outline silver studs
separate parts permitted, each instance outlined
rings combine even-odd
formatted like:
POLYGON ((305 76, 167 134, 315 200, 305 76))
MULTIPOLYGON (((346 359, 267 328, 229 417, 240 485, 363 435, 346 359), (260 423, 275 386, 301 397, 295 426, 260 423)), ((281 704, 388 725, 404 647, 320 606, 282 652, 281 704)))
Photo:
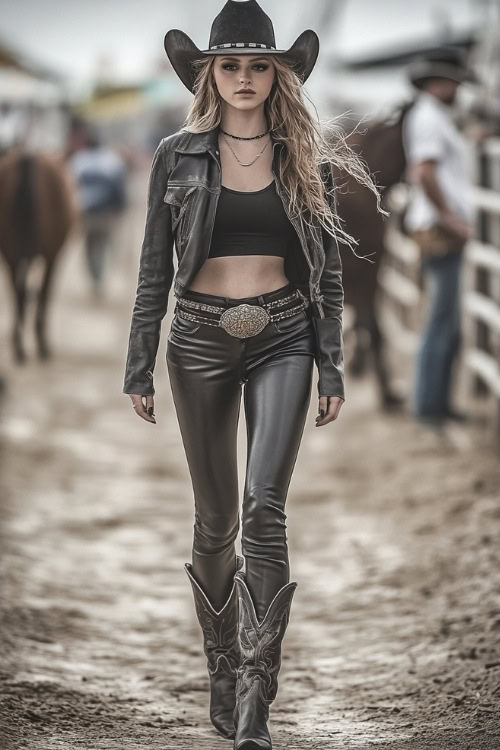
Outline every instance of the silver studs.
POLYGON ((213 45, 208 48, 212 50, 215 49, 229 48, 248 47, 258 47, 264 49, 268 49, 273 50, 277 49, 273 46, 262 43, 249 42, 251 43, 238 42, 240 43, 225 43, 217 45, 213 45))

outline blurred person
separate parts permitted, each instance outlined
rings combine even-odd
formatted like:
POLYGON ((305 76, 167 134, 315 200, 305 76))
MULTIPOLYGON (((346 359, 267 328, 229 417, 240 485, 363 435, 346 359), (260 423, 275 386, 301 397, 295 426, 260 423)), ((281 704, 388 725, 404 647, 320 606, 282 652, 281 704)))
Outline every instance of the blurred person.
POLYGON ((68 160, 78 151, 86 147, 88 132, 90 125, 85 118, 77 114, 70 112, 68 119, 67 133, 64 154, 65 159, 68 160))
POLYGON ((0 155, 4 154, 12 147, 22 145, 27 126, 27 116, 26 107, 21 106, 17 103, 7 102, 0 102, 0 155))
POLYGON ((341 166, 374 192, 380 209, 380 196, 368 170, 341 137, 331 140, 309 114, 301 88, 315 66, 320 43, 314 30, 303 31, 288 50, 276 49, 273 24, 256 0, 228 0, 212 23, 208 49, 200 50, 184 32, 174 28, 165 35, 165 49, 175 71, 194 98, 183 127, 160 142, 153 159, 136 298, 133 310, 123 390, 139 417, 155 424, 153 373, 171 283, 177 300, 167 343, 167 362, 170 385, 193 486, 195 511, 192 563, 185 563, 203 636, 210 680, 210 718, 220 735, 234 739, 235 750, 272 747, 268 726, 269 708, 277 693, 282 643, 297 582, 289 580, 285 503, 309 407, 314 360, 319 368, 317 427, 336 421, 345 398, 342 331, 343 291, 339 241, 356 242, 343 231, 336 209, 332 166, 341 166), (236 554, 235 542, 240 526, 237 467, 237 433, 242 385, 248 437, 246 476, 243 499, 241 556, 236 554), (179 266, 174 275, 173 252, 174 242, 179 266))
POLYGON ((109 254, 116 222, 126 206, 126 166, 123 159, 115 150, 103 145, 95 128, 87 127, 86 131, 78 130, 78 138, 72 140, 73 152, 68 155, 68 163, 76 181, 81 215, 87 263, 95 295, 101 295, 106 258, 109 254))
POLYGON ((444 49, 413 62, 408 68, 409 79, 418 92, 413 106, 406 116, 403 128, 403 139, 408 165, 408 178, 412 186, 409 205, 405 217, 405 227, 419 247, 422 270, 430 293, 429 313, 417 354, 411 408, 418 421, 440 429, 447 419, 463 420, 467 416, 450 404, 453 368, 459 350, 461 338, 460 303, 460 286, 464 247, 471 234, 471 207, 469 195, 469 178, 466 161, 465 140, 455 125, 452 110, 460 83, 476 80, 460 52, 452 47, 444 49))

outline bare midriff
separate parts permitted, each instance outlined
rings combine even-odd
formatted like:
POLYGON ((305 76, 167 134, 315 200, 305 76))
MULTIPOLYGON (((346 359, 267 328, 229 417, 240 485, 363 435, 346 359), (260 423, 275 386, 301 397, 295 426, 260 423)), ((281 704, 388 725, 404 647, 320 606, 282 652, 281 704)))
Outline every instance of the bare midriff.
POLYGON ((288 284, 288 279, 284 273, 284 258, 276 256, 252 255, 208 258, 196 276, 189 288, 194 291, 210 294, 235 298, 255 296, 276 290, 288 284))

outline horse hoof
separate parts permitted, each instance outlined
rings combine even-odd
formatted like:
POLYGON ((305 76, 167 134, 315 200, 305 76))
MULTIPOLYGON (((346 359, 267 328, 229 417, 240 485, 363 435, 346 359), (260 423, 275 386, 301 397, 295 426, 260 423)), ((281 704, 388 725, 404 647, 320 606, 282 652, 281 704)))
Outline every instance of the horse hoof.
POLYGON ((51 359, 52 357, 52 353, 50 349, 44 347, 44 348, 39 349, 38 354, 39 359, 42 361, 47 361, 51 359))
POLYGON ((405 398, 391 392, 387 392, 383 397, 382 406, 384 410, 397 410, 402 408, 406 401, 405 398))

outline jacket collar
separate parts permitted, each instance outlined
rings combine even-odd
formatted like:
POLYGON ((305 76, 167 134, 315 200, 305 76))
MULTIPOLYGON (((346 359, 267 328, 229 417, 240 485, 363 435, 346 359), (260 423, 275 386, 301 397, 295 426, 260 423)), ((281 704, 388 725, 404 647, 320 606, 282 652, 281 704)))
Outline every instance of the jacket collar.
POLYGON ((183 131, 181 140, 177 146, 176 145, 175 151, 183 153, 201 153, 208 151, 215 152, 217 148, 219 127, 217 126, 211 130, 198 133, 194 133, 187 131, 183 131))
MULTIPOLYGON (((215 155, 218 149, 219 124, 216 127, 210 130, 198 133, 194 133, 186 131, 182 133, 183 136, 180 142, 174 149, 177 152, 194 154, 203 153, 208 151, 215 155)), ((273 143, 273 150, 275 145, 283 145, 271 135, 271 139, 273 143)))

